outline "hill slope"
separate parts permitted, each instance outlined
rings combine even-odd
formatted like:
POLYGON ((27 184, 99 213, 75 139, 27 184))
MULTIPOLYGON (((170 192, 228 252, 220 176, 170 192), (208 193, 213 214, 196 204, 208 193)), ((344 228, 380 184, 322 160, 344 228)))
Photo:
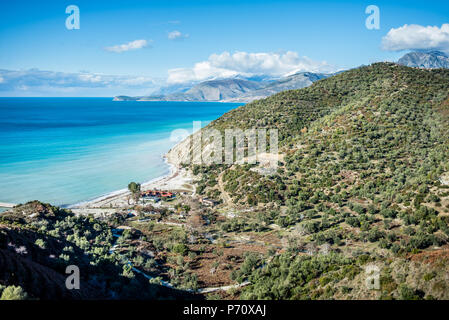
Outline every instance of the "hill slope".
POLYGON ((0 215, 0 289, 4 286, 20 286, 27 293, 30 298, 48 300, 75 299, 188 299, 195 296, 187 292, 168 288, 156 284, 152 284, 138 273, 134 274, 127 265, 112 249, 114 238, 110 227, 107 223, 88 217, 76 217, 71 212, 35 201, 17 207, 0 215), (65 272, 68 265, 76 265, 80 271, 80 290, 67 290, 65 283, 68 276, 65 272))
MULTIPOLYGON (((233 210, 253 209, 237 222, 225 222, 222 228, 236 232, 253 225, 255 230, 262 230, 273 223, 282 230, 286 242, 285 251, 270 258, 265 267, 242 270, 235 274, 236 279, 248 279, 253 283, 243 291, 243 298, 273 299, 386 298, 392 299, 449 298, 449 288, 445 285, 448 266, 442 262, 449 253, 449 186, 447 181, 449 167, 449 70, 420 70, 389 63, 379 63, 351 70, 317 82, 304 89, 286 91, 230 111, 208 126, 221 131, 227 128, 277 128, 279 132, 280 149, 284 157, 276 173, 266 175, 257 170, 257 165, 235 165, 191 166, 198 176, 198 193, 220 200, 224 191, 232 200, 233 210), (376 291, 368 290, 365 284, 366 274, 364 270, 370 264, 379 269, 381 287, 376 291)), ((181 150, 174 148, 172 154, 181 150)))

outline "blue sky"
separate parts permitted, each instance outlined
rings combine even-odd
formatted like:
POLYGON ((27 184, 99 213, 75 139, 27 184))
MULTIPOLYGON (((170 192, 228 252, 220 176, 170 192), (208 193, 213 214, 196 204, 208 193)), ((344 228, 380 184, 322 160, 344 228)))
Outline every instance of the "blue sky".
MULTIPOLYGON (((405 48, 399 51, 384 50, 382 40, 391 29, 413 24, 426 28, 431 26, 440 27, 449 21, 449 1, 344 1, 250 1, 246 0, 170 1, 106 1, 60 0, 56 1, 9 1, 0 3, 0 95, 91 95, 144 94, 169 80, 173 82, 196 81, 224 75, 249 72, 245 63, 256 61, 251 70, 262 64, 281 63, 279 67, 272 67, 260 71, 275 76, 294 71, 329 71, 348 68, 383 60, 396 60, 408 50, 413 49, 413 34, 407 45, 389 46, 389 48, 405 48), (365 7, 376 4, 380 10, 380 30, 368 30, 365 26, 365 7), (65 26, 66 15, 65 8, 69 5, 77 5, 80 10, 80 30, 67 30, 65 26), (39 70, 53 72, 51 83, 46 82, 39 86, 39 70), (146 41, 135 44, 139 49, 117 52, 117 46, 129 44, 137 40, 146 41), (80 73, 87 85, 70 84, 80 73), (237 52, 246 53, 239 56, 232 56, 237 52), (58 77, 66 79, 58 84, 58 77), (30 74, 25 71, 33 69, 30 74)), ((444 38, 437 46, 441 49, 448 49, 444 38)), ((403 41, 396 38, 390 41, 403 41)))

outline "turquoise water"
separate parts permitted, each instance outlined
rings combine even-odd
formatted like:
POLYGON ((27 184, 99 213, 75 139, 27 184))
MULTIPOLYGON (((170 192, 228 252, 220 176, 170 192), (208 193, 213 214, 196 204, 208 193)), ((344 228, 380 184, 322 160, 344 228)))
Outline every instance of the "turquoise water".
POLYGON ((173 129, 186 129, 192 132, 192 121, 201 121, 204 125, 241 104, 222 103, 113 101, 109 98, 0 98, 0 202, 21 203, 36 199, 58 205, 72 204, 91 199, 126 187, 130 181, 145 182, 166 174, 169 170, 162 157, 175 143, 169 139, 173 129))

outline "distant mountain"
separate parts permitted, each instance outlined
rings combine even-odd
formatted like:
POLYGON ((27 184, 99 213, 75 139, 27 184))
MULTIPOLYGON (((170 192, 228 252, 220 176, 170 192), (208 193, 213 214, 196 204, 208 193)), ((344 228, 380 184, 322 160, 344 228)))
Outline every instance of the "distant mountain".
POLYGON ((430 51, 428 52, 411 52, 406 54, 398 60, 398 64, 411 67, 415 67, 432 69, 439 68, 449 68, 449 56, 443 52, 437 51, 430 51))
POLYGON ((309 72, 301 72, 280 79, 276 81, 271 82, 259 89, 251 91, 236 98, 226 100, 229 102, 250 102, 259 99, 265 98, 274 94, 287 90, 298 89, 306 87, 310 85, 314 82, 321 79, 326 78, 330 76, 330 74, 317 74, 309 72))
POLYGON ((235 98, 248 92, 256 90, 262 87, 264 84, 260 82, 238 79, 224 79, 222 80, 212 80, 199 83, 187 90, 174 93, 166 94, 137 97, 118 96, 113 99, 116 101, 129 101, 133 100, 140 101, 222 101, 235 98))
POLYGON ((115 96, 114 101, 209 101, 232 102, 250 102, 254 100, 264 98, 273 94, 286 90, 303 88, 310 85, 316 81, 331 76, 326 74, 317 74, 309 72, 301 72, 276 80, 269 78, 251 78, 255 80, 236 79, 238 78, 205 81, 195 85, 186 91, 184 86, 184 88, 174 93, 163 94, 162 91, 149 96, 134 97, 124 96, 115 96))
POLYGON ((156 91, 151 94, 156 96, 172 94, 172 93, 176 93, 185 92, 192 88, 195 85, 199 83, 197 82, 188 82, 190 83, 176 84, 175 84, 164 86, 160 88, 156 91))
POLYGON ((262 87, 264 83, 238 79, 225 79, 223 80, 213 80, 200 83, 184 93, 176 93, 165 96, 165 100, 199 101, 221 101, 235 98, 244 94, 258 89, 262 87))

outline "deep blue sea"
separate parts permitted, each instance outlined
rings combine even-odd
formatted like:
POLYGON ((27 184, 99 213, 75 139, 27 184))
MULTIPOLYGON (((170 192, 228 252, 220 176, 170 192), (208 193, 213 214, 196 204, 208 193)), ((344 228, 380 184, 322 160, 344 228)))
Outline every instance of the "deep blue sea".
POLYGON ((35 199, 58 205, 67 205, 89 200, 126 187, 130 181, 145 182, 167 174, 169 169, 161 157, 176 143, 170 140, 171 131, 178 129, 186 129, 192 132, 192 121, 201 121, 204 125, 242 104, 220 103, 114 101, 110 98, 0 98, 0 202, 21 203, 35 199))

